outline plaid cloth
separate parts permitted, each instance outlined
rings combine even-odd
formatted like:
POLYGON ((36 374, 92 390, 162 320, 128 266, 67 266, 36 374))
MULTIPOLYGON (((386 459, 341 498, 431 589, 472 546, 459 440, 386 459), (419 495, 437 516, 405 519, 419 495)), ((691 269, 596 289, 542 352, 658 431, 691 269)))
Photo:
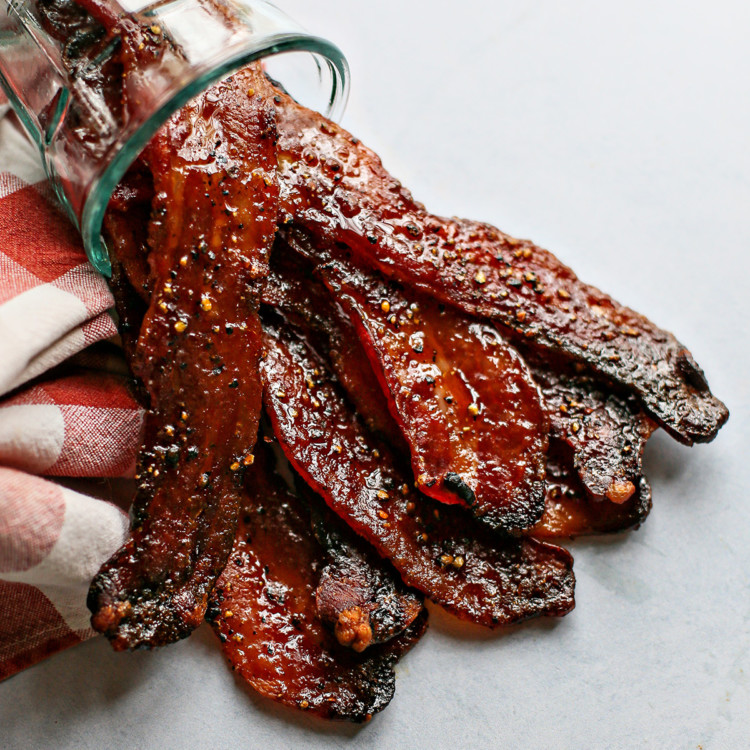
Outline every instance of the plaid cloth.
MULTIPOLYGON (((132 476, 144 414, 129 392, 121 355, 112 344, 98 344, 117 335, 109 310, 114 302, 106 284, 87 261, 76 231, 54 204, 37 153, 22 134, 4 99, 0 99, 0 680, 64 648, 93 636, 85 603, 89 582, 103 561, 119 547, 127 533, 127 515, 106 499, 93 498, 71 488, 71 479, 52 481, 41 477, 70 478, 132 476)), ((117 482, 110 478, 100 493, 112 499, 117 482)))

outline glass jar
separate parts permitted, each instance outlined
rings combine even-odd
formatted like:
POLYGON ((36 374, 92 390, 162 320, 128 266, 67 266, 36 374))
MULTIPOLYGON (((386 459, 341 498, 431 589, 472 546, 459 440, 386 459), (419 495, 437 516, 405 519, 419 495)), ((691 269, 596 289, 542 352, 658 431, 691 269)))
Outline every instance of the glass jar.
POLYGON ((336 120, 342 113, 347 100, 349 79, 347 62, 339 48, 324 39, 310 35, 272 4, 263 0, 68 0, 0 0, 0 84, 41 152, 45 169, 64 207, 81 232, 88 257, 97 270, 107 275, 112 271, 101 235, 102 222, 111 194, 135 158, 169 116, 210 85, 260 57, 267 73, 301 103, 336 120), (121 40, 116 33, 102 36, 102 28, 119 28, 128 23, 156 45, 163 39, 174 52, 138 67, 138 75, 128 77, 127 98, 139 106, 124 108, 96 86, 97 67, 121 40), (75 56, 83 47, 99 50, 97 59, 80 60, 75 56), (89 23, 79 23, 82 14, 89 23))

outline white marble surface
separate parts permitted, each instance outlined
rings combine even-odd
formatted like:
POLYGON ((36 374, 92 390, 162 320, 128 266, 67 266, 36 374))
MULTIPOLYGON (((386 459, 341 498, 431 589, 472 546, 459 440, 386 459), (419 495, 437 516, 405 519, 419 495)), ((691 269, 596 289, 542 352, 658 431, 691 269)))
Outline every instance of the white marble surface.
POLYGON ((750 734, 750 510, 746 485, 749 408, 747 310, 750 234, 750 5, 740 0, 633 0, 617 3, 583 0, 407 1, 277 0, 305 24, 342 45, 352 64, 353 92, 345 123, 383 156, 386 165, 435 211, 491 220, 507 231, 548 246, 590 281, 679 334, 706 369, 712 386, 733 411, 730 422, 713 444, 686 450, 659 434, 649 447, 646 461, 656 505, 644 529, 623 538, 575 543, 578 608, 560 623, 538 622, 493 635, 463 628, 436 612, 430 633, 399 669, 397 694, 391 706, 364 728, 327 726, 270 705, 245 691, 224 667, 210 632, 204 628, 188 641, 153 654, 114 655, 100 639, 68 651, 0 685, 0 747, 7 748, 441 748, 746 748, 750 734))

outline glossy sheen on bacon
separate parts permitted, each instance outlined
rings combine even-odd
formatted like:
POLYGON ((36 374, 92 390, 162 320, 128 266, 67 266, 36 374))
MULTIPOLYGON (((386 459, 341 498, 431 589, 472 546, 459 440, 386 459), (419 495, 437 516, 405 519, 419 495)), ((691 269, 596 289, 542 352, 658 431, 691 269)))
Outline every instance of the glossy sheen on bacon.
POLYGON ((552 436, 566 443, 573 451, 573 465, 588 493, 596 499, 607 499, 615 503, 627 501, 636 491, 643 473, 642 458, 646 443, 656 428, 656 424, 644 413, 637 400, 631 396, 620 396, 590 376, 577 371, 576 367, 561 361, 546 361, 532 352, 524 352, 524 356, 541 390, 550 419, 552 436))
POLYGON ((303 227, 311 236, 319 261, 326 262, 339 251, 354 253, 359 261, 404 284, 476 316, 491 319, 509 334, 537 347, 584 363, 599 375, 635 393, 652 416, 678 439, 689 444, 711 440, 729 415, 724 405, 710 394, 705 377, 687 349, 675 337, 581 280, 553 255, 529 242, 511 237, 484 223, 431 216, 383 167, 377 155, 337 125, 281 95, 278 156, 282 209, 289 222, 303 227))
POLYGON ((526 528, 534 524, 543 512, 544 464, 549 426, 536 385, 518 353, 489 325, 461 313, 348 264, 336 262, 318 269, 332 293, 353 319, 395 417, 411 449, 413 471, 422 492, 442 502, 463 504, 492 528, 526 528))
POLYGON ((644 521, 651 509, 651 488, 644 477, 638 476, 636 489, 627 500, 617 503, 605 499, 593 499, 583 486, 573 466, 572 452, 569 446, 553 438, 550 444, 550 450, 547 461, 547 482, 544 514, 538 523, 530 532, 534 537, 551 540, 586 535, 619 532, 638 527, 644 521))
POLYGON ((410 475, 400 470, 389 449, 369 434, 341 393, 324 360, 292 330, 264 324, 268 351, 262 362, 264 401, 276 435, 287 458, 304 479, 347 524, 393 564, 405 581, 457 616, 492 628, 540 615, 564 615, 574 606, 572 559, 567 551, 529 538, 517 538, 488 531, 459 506, 438 504, 410 488, 410 475))
POLYGON ((337 516, 324 506, 318 497, 311 504, 312 527, 316 538, 325 550, 327 563, 321 574, 316 593, 316 603, 318 614, 322 621, 332 627, 339 643, 360 652, 374 644, 387 642, 405 630, 420 615, 423 605, 421 595, 405 587, 399 576, 387 560, 380 558, 369 545, 351 531, 337 516))
MULTIPOLYGON (((151 143, 145 158, 155 184, 148 243, 151 296, 128 364, 142 384, 148 406, 143 447, 138 460, 138 490, 131 512, 131 538, 102 568, 92 584, 88 600, 94 628, 105 634, 117 649, 162 645, 188 635, 202 621, 210 591, 224 566, 233 541, 239 503, 241 468, 251 460, 261 406, 258 363, 261 347, 257 283, 267 274, 267 260, 276 227, 277 193, 274 167, 274 110, 260 97, 247 94, 262 74, 254 68, 216 85, 171 119, 151 143)), ((112 243, 114 254, 126 246, 112 243)))
POLYGON ((326 351, 333 371, 359 414, 364 418, 369 428, 396 448, 408 450, 400 431, 390 414, 379 383, 353 325, 348 316, 319 280, 312 275, 312 267, 278 235, 271 261, 271 272, 262 292, 262 300, 265 305, 282 313, 286 323, 300 328, 315 336, 319 347, 326 351))
POLYGON ((282 481, 258 461, 247 474, 247 486, 235 543, 228 563, 214 590, 207 615, 222 643, 222 648, 233 669, 261 694, 279 702, 330 719, 364 720, 390 703, 395 687, 394 666, 397 660, 416 643, 426 627, 426 612, 419 606, 417 612, 422 612, 407 631, 385 644, 372 646, 363 653, 342 646, 319 619, 316 600, 320 571, 329 556, 313 535, 306 505, 288 492, 282 481))

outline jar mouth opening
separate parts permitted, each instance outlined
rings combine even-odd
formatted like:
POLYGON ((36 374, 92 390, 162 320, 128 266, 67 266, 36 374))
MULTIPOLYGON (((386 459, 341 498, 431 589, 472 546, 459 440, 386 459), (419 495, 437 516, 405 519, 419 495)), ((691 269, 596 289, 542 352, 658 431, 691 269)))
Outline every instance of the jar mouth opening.
MULTIPOLYGON (((325 39, 302 33, 286 33, 264 38, 259 45, 223 60, 217 65, 201 72, 171 95, 144 121, 134 126, 132 132, 125 132, 123 140, 114 145, 112 158, 91 184, 80 219, 80 230, 88 259, 98 272, 109 277, 112 271, 107 248, 101 234, 104 216, 113 192, 133 162, 169 117, 209 87, 247 65, 260 59, 279 58, 297 53, 312 56, 319 78, 317 84, 326 98, 318 109, 329 119, 338 120, 344 112, 349 94, 349 70, 346 58, 338 47, 325 39)), ((296 91, 292 88, 289 92, 293 97, 296 91)))

